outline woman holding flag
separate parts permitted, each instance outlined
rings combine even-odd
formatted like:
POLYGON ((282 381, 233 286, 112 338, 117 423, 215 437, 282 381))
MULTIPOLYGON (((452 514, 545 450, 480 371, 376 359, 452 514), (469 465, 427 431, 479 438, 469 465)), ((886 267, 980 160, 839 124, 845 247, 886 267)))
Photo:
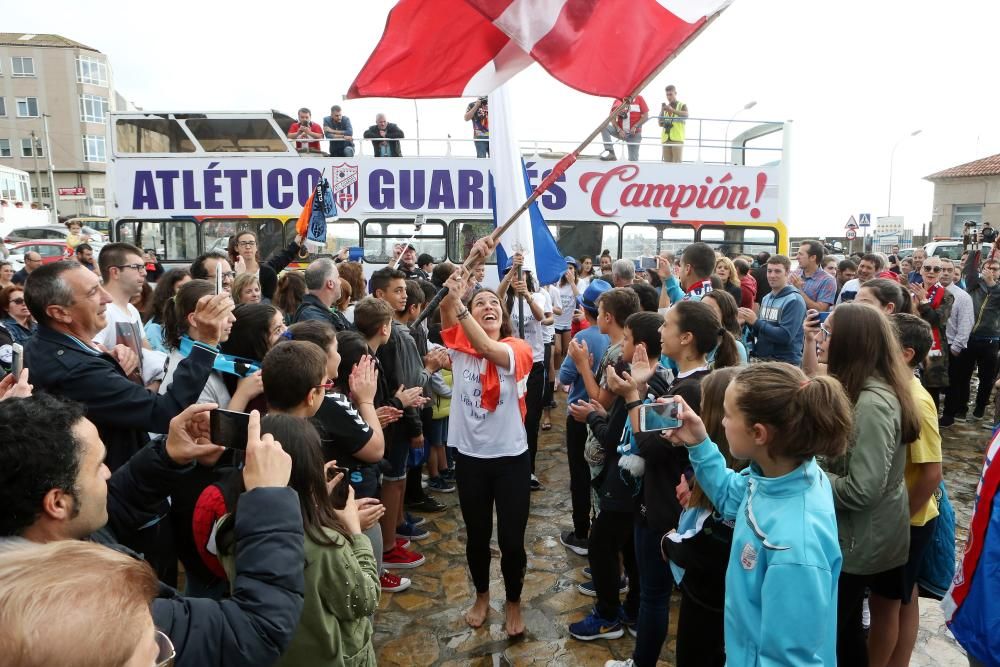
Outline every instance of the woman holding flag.
MULTIPOLYGON (((451 356, 454 383, 448 442, 456 448, 456 473, 461 511, 467 528, 466 557, 477 595, 465 618, 470 627, 481 627, 489 612, 490 543, 495 505, 502 572, 506 594, 506 631, 511 638, 524 633, 520 601, 527 561, 524 543, 530 500, 530 460, 524 422, 526 380, 533 366, 531 345, 512 336, 510 317, 497 293, 486 288, 475 291, 464 306, 462 299, 469 287, 469 274, 460 268, 445 282, 449 292, 441 304, 442 338, 451 356)), ((487 258, 492 250, 491 238, 479 240, 473 252, 487 258)))

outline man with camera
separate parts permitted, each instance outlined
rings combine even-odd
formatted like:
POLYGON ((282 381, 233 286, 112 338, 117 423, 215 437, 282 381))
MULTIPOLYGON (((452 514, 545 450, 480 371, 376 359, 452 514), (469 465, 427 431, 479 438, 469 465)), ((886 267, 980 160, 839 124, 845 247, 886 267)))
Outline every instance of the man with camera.
POLYGON ((330 157, 354 157, 353 129, 350 119, 342 114, 342 108, 338 105, 332 105, 331 110, 331 115, 323 118, 323 131, 326 138, 331 139, 329 146, 330 157))
POLYGON ((474 141, 478 158, 488 158, 490 154, 489 149, 489 121, 488 98, 484 96, 478 98, 476 101, 469 104, 464 116, 464 121, 472 121, 473 125, 474 141))
POLYGON ((665 87, 667 102, 662 104, 659 123, 662 129, 661 136, 662 146, 662 161, 667 162, 680 163, 682 159, 682 154, 685 135, 686 118, 690 115, 686 104, 678 101, 675 86, 671 84, 665 87))
MULTIPOLYGON (((628 107, 617 115, 615 119, 604 128, 601 132, 605 150, 601 155, 601 160, 612 161, 617 159, 612 142, 612 136, 625 141, 628 147, 629 161, 637 161, 641 139, 642 124, 648 119, 648 105, 640 94, 630 100, 628 107)), ((618 109, 625 100, 619 98, 613 101, 612 110, 618 109)))
POLYGON ((307 108, 303 107, 298 110, 298 121, 293 123, 290 127, 288 133, 289 138, 295 140, 296 149, 301 152, 320 152, 321 150, 319 141, 303 141, 303 139, 319 139, 324 137, 322 129, 320 125, 311 121, 311 111, 307 108))

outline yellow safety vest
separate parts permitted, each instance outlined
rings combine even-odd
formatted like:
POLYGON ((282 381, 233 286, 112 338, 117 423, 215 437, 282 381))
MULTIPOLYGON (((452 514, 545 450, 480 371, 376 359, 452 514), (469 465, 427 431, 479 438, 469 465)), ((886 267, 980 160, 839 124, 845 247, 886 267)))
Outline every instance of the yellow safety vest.
MULTIPOLYGON (((670 130, 664 127, 661 132, 661 141, 665 143, 670 142, 683 143, 685 139, 685 130, 686 124, 682 117, 674 117, 674 120, 665 119, 661 119, 661 124, 666 123, 671 123, 670 130)), ((683 103, 679 102, 676 111, 686 110, 686 105, 683 103)))

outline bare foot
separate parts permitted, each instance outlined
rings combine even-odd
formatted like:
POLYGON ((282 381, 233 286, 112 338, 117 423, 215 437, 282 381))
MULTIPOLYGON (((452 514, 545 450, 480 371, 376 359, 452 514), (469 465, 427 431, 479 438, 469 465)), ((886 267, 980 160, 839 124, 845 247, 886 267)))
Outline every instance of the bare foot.
POLYGON ((521 611, 520 603, 507 601, 505 607, 505 614, 506 618, 505 625, 508 636, 514 638, 523 635, 525 627, 521 611))
POLYGON ((474 604, 465 614, 465 619, 468 625, 473 628, 480 628, 484 623, 489 611, 489 593, 477 594, 474 604))

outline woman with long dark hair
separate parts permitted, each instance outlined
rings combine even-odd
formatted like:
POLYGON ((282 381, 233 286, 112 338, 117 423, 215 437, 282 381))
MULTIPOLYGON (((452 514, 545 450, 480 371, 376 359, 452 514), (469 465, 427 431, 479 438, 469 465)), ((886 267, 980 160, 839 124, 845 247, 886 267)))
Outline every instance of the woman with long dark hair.
POLYGON ((273 300, 273 304, 279 308, 283 315, 286 324, 292 324, 292 318, 303 300, 306 290, 304 275, 297 271, 287 271, 280 276, 273 300))
POLYGON ((145 322, 144 328, 147 340, 153 349, 168 354, 169 351, 164 344, 162 327, 164 307, 171 302, 180 286, 191 279, 190 271, 185 268, 170 269, 159 278, 154 289, 148 312, 142 314, 145 322))
MULTIPOLYGON (((818 361, 826 364, 827 373, 840 381, 854 407, 855 421, 851 445, 844 455, 825 462, 832 485, 844 562, 838 589, 838 663, 846 665, 868 665, 869 653, 861 622, 862 606, 866 590, 871 590, 871 634, 892 632, 903 601, 909 602, 910 593, 904 583, 904 567, 908 558, 909 536, 909 505, 904 478, 907 444, 916 440, 920 433, 919 417, 911 391, 912 374, 906 365, 897 337, 886 314, 866 304, 843 303, 819 326, 818 361)), ((808 320, 813 329, 818 318, 808 320)))
POLYGON ((447 280, 448 294, 441 304, 442 338, 451 355, 454 382, 452 411, 449 416, 449 445, 456 448, 456 476, 460 505, 467 532, 466 556, 476 593, 475 602, 464 618, 471 627, 482 627, 489 612, 490 548, 495 506, 502 573, 506 595, 506 630, 509 636, 520 636, 524 631, 520 601, 527 561, 524 544, 530 501, 530 458, 525 422, 524 383, 533 368, 533 351, 528 343, 512 336, 510 318, 500 297, 493 290, 481 289, 472 294, 467 307, 459 299, 469 288, 469 278, 460 268, 447 280))
MULTIPOLYGON (((272 413, 261 420, 261 432, 271 434, 292 459, 292 467, 288 486, 298 493, 305 536, 305 597, 302 615, 297 628, 278 665, 315 665, 372 667, 376 665, 371 618, 378 606, 380 593, 377 569, 371 543, 361 530, 361 521, 353 490, 349 488, 346 505, 342 510, 335 509, 330 499, 331 492, 338 484, 348 484, 347 480, 339 477, 328 482, 318 432, 308 419, 272 413)), ((221 526, 217 540, 221 559, 231 582, 235 580, 235 560, 238 556, 232 531, 238 516, 242 476, 233 476, 226 494, 230 515, 221 526)))

